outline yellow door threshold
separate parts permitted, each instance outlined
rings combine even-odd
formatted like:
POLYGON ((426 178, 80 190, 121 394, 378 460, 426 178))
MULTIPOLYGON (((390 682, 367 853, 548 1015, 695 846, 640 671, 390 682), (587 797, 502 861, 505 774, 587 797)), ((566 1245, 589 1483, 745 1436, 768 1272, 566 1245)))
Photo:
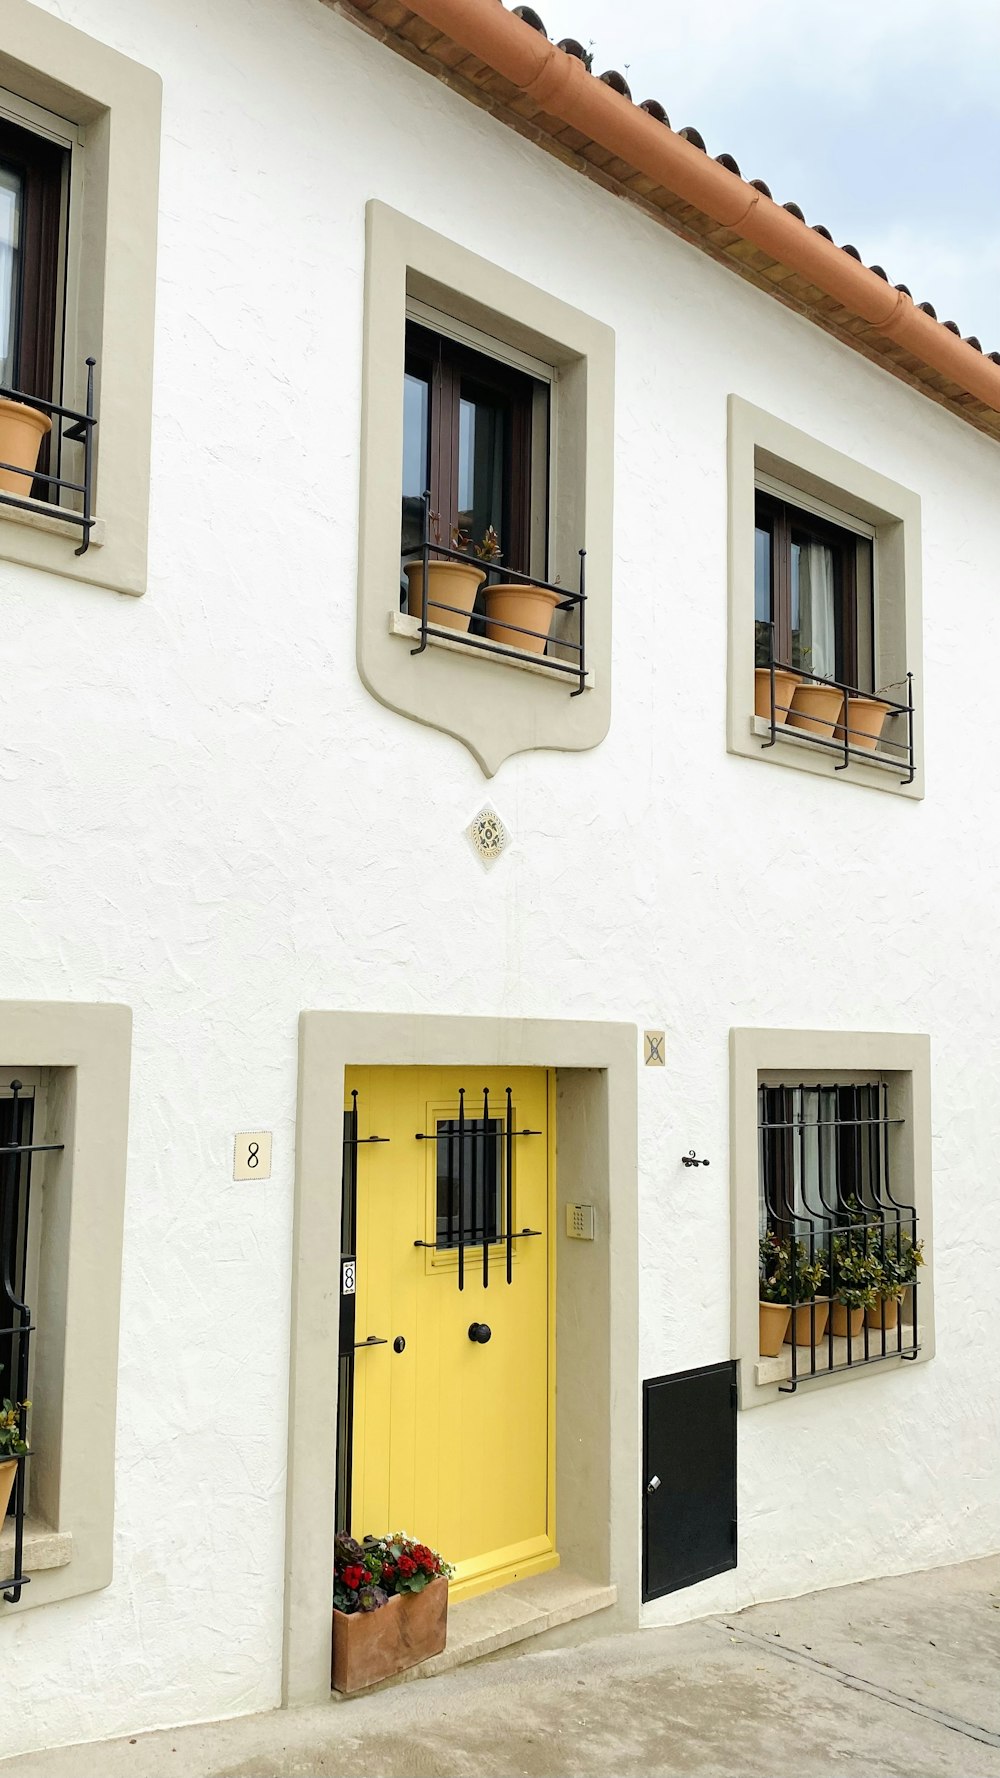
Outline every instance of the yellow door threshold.
MULTIPOLYGON (((616 1604, 617 1588, 600 1585, 559 1568, 460 1601, 449 1607, 446 1649, 440 1654, 354 1696, 363 1696, 389 1685, 440 1674, 616 1604)), ((334 1691, 334 1701, 352 1702, 334 1691)))

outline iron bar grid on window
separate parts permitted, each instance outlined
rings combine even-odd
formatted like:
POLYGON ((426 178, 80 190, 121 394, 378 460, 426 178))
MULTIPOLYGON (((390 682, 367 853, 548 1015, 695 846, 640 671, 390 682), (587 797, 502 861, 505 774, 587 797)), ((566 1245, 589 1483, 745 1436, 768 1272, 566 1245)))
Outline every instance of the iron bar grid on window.
POLYGON ((517 1138, 540 1136, 542 1131, 516 1128, 511 1087, 505 1090, 502 1116, 491 1111, 489 1089, 482 1089, 482 1117, 466 1112, 467 1088, 459 1088, 457 1117, 438 1119, 435 1132, 415 1132, 415 1141, 434 1141, 437 1146, 436 1189, 436 1237, 434 1241, 414 1240, 414 1247, 457 1253, 458 1290, 464 1290, 467 1248, 482 1249, 482 1286, 489 1288, 489 1256, 491 1247, 505 1248, 506 1284, 512 1284, 514 1241, 540 1236, 544 1231, 514 1227, 514 1143, 517 1138))
POLYGON ((894 1134, 904 1122, 892 1114, 887 1082, 858 1084, 760 1086, 758 1123, 762 1299, 790 1306, 787 1340, 789 1374, 779 1388, 793 1393, 801 1381, 893 1357, 913 1360, 919 1351, 918 1270, 922 1258, 915 1207, 901 1197, 893 1179, 894 1134))
POLYGON ((16 472, 32 489, 40 484, 43 490, 41 498, 0 488, 0 506, 55 516, 81 528, 83 538, 74 553, 79 557, 88 550, 95 521, 93 509, 94 450, 97 425, 94 378, 96 359, 87 357, 86 406, 83 412, 0 384, 0 397, 30 406, 49 416, 52 421, 52 430, 49 436, 49 470, 34 469, 29 473, 22 466, 0 462, 0 470, 16 472), (82 446, 82 467, 79 480, 67 473, 64 449, 66 442, 82 446))

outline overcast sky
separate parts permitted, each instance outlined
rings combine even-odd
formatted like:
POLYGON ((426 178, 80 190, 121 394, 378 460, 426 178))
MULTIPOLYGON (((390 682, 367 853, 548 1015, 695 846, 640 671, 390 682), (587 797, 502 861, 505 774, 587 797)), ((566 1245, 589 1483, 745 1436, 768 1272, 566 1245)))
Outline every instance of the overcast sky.
POLYGON ((756 0, 707 0, 682 5, 673 0, 536 0, 536 7, 554 41, 569 35, 594 48, 594 73, 616 68, 626 73, 634 99, 659 98, 675 127, 697 126, 711 154, 732 153, 746 178, 764 178, 777 201, 796 200, 810 223, 823 222, 838 243, 853 242, 867 264, 881 263, 893 282, 902 282, 989 350, 1000 349, 1000 0, 756 0))

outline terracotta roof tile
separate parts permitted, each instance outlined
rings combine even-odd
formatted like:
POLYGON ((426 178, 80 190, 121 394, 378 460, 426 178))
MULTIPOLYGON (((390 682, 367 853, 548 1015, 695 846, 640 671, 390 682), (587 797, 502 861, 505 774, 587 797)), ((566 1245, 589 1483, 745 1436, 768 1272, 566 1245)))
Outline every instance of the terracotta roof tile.
POLYGON ((691 125, 675 130, 662 103, 649 97, 635 105, 625 75, 614 68, 597 74, 590 50, 573 37, 551 46, 542 17, 533 7, 518 6, 511 12, 491 0, 326 0, 415 64, 422 66, 540 147, 604 187, 635 202, 668 228, 937 402, 1000 442, 1000 351, 985 353, 975 335, 963 340, 957 323, 940 321, 931 302, 914 303, 908 285, 892 282, 883 265, 864 268, 859 250, 849 242, 839 248, 871 282, 868 289, 843 267, 838 274, 836 242, 823 223, 809 223, 797 202, 778 203, 770 220, 771 189, 762 178, 746 179, 731 152, 709 159, 704 179, 687 156, 710 155, 702 134, 691 125), (523 56, 509 33, 515 19, 546 41, 540 61, 523 56), (675 140, 662 155, 644 148, 647 117, 675 140), (587 85, 574 61, 593 78, 601 103, 579 104, 587 85), (623 131, 612 108, 619 106, 646 114, 623 131), (904 307, 883 307, 871 287, 877 282, 904 307), (586 119, 594 118, 612 146, 586 132, 586 119), (740 182, 749 207, 740 212, 740 182), (808 231, 796 247, 797 228, 808 231), (669 166, 679 184, 663 176, 669 166))
MULTIPOLYGON (((512 9, 515 15, 544 36, 548 35, 543 21, 537 11, 528 6, 518 6, 512 9)), ((623 74, 615 70, 608 70, 598 77, 628 100, 633 96, 623 74)), ((560 41, 559 48, 583 61, 590 71, 591 55, 576 39, 567 38, 560 41)), ((667 112, 659 101, 646 99, 640 108, 670 128, 667 112)), ((686 126, 676 133, 702 151, 707 152, 706 143, 700 132, 692 126, 686 126)), ((719 163, 738 176, 742 177, 738 163, 731 154, 721 153, 714 157, 719 163)), ((790 201, 783 204, 784 209, 802 221, 806 220, 803 211, 796 203, 790 201)), ((772 191, 761 179, 748 181, 765 196, 772 197, 772 191)), ((852 244, 843 244, 841 249, 862 264, 862 257, 852 244)), ((831 242, 835 238, 823 225, 813 224, 814 229, 831 242)), ((878 264, 868 268, 889 283, 888 273, 878 264)), ((965 341, 979 351, 983 349, 977 337, 970 334, 965 341)), ((960 337, 961 331, 956 323, 949 321, 941 324, 960 337)), ((928 302, 918 305, 935 320, 936 312, 928 302)), ((911 294, 906 284, 895 284, 896 289, 911 294)), ((988 356, 995 362, 1000 363, 1000 355, 992 351, 988 356)))

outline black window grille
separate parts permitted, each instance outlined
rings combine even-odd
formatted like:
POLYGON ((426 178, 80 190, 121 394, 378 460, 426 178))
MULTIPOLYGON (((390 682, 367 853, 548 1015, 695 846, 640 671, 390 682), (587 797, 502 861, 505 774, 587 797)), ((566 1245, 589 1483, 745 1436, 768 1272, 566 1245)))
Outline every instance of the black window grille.
POLYGON ((514 1227, 514 1140, 542 1135, 542 1131, 515 1128, 512 1088, 505 1088, 503 1118, 491 1115, 489 1089, 482 1090, 482 1118, 467 1113, 467 1089, 460 1087, 458 1117, 438 1120, 434 1132, 415 1132, 415 1140, 437 1143, 437 1172, 436 1234, 434 1242, 415 1240, 414 1247, 456 1251, 458 1290, 464 1290, 467 1248, 482 1248, 482 1286, 489 1288, 490 1246, 503 1246, 506 1251, 506 1283, 512 1284, 514 1241, 539 1236, 544 1231, 514 1227))
MULTIPOLYGON (((17 1079, 10 1081, 10 1097, 0 1099, 0 1366, 0 1399, 9 1399, 19 1411, 21 1440, 30 1444, 26 1403, 29 1399, 31 1335, 36 1331, 27 1300, 32 1209, 32 1165, 35 1154, 61 1149, 62 1145, 33 1142, 34 1094, 17 1079)), ((27 1493, 27 1463, 30 1452, 19 1455, 8 1510, 14 1525, 12 1573, 0 1581, 0 1590, 7 1601, 16 1604, 29 1577, 23 1573, 23 1540, 27 1493)))
POLYGON ((502 1209, 502 1119, 470 1118, 460 1136, 458 1119, 438 1120, 437 1165, 437 1247, 442 1248, 481 1244, 484 1240, 493 1244, 500 1239, 503 1224, 502 1209), (466 1181, 460 1206, 459 1179, 466 1181))
POLYGON ((759 1212, 761 1298, 790 1309, 785 1344, 788 1374, 779 1387, 789 1392, 809 1378, 891 1358, 915 1358, 919 1350, 918 1277, 922 1256, 915 1206, 904 1199, 894 1181, 894 1157, 903 1119, 892 1115, 888 1083, 875 1081, 861 1084, 776 1085, 759 1087, 759 1212))

